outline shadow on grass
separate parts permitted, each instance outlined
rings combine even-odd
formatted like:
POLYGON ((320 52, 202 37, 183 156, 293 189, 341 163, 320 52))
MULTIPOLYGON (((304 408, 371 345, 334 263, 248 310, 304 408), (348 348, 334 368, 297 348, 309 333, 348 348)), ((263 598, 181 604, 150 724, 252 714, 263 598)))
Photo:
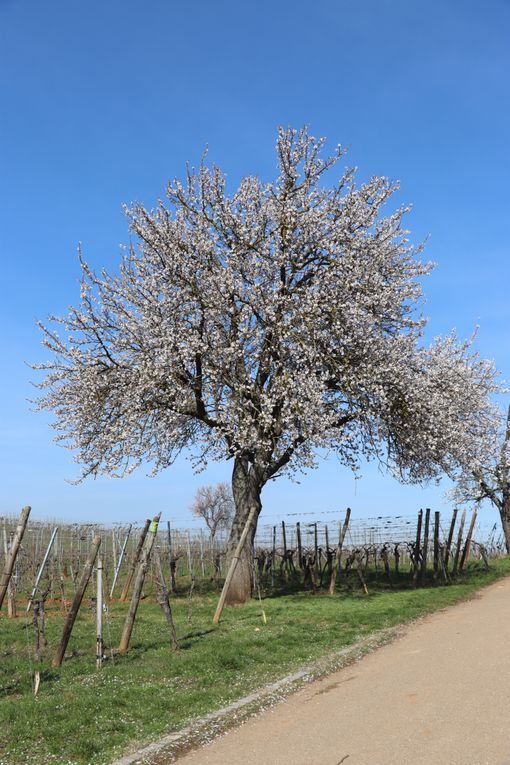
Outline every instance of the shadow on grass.
MULTIPOLYGON (((411 571, 392 572, 389 580, 381 570, 368 569, 362 574, 368 590, 368 596, 375 594, 384 594, 418 590, 436 589, 466 582, 472 582, 477 579, 478 575, 486 575, 488 571, 482 562, 471 562, 467 569, 453 576, 449 574, 449 581, 444 581, 441 577, 434 578, 431 571, 421 583, 414 583, 411 571)), ((322 587, 317 586, 314 590, 309 584, 305 585, 299 575, 295 575, 288 581, 280 577, 275 580, 274 586, 269 582, 265 580, 260 584, 262 599, 274 599, 283 598, 291 595, 298 596, 323 596, 328 594, 329 578, 327 574, 323 577, 324 583, 322 587)), ((340 575, 337 582, 335 594, 346 597, 367 597, 357 571, 354 569, 347 574, 340 575)))
POLYGON ((202 630, 197 630, 189 632, 182 636, 178 638, 179 648, 183 650, 188 650, 195 646, 198 641, 202 638, 216 631, 215 627, 210 629, 202 630))

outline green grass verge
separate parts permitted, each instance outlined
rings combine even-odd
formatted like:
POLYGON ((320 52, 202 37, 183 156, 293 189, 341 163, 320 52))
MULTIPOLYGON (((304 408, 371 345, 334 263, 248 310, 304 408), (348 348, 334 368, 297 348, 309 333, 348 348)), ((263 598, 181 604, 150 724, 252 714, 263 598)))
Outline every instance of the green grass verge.
MULTIPOLYGON (((212 627, 212 617, 218 596, 214 594, 194 595, 191 626, 188 622, 188 603, 185 597, 172 601, 181 648, 172 653, 167 628, 160 608, 152 602, 141 602, 129 653, 105 664, 100 673, 95 670, 93 617, 85 601, 70 642, 67 657, 61 669, 51 669, 51 657, 62 628, 62 617, 53 614, 46 620, 48 644, 41 667, 41 686, 37 699, 32 696, 30 670, 33 666, 32 629, 24 629, 25 619, 0 619, 0 765, 78 765, 107 763, 134 744, 144 744, 184 725, 187 721, 221 707, 306 664, 350 645, 376 631, 406 622, 471 596, 476 590, 510 573, 510 558, 495 561, 488 573, 474 562, 455 584, 411 590, 405 582, 390 591, 384 582, 369 580, 369 596, 358 589, 342 589, 333 597, 300 592, 264 598, 263 604, 268 624, 262 622, 260 604, 255 600, 241 607, 226 609, 220 627, 212 627)), ((115 604, 110 611, 111 644, 118 645, 126 606, 115 604)), ((106 645, 110 642, 106 629, 106 645)))

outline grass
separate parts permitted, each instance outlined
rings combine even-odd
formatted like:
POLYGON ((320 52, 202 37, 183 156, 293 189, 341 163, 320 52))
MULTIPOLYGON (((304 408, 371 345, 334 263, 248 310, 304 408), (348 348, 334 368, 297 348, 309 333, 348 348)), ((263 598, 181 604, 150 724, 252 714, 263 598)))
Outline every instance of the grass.
MULTIPOLYGON (((25 620, 0 617, 0 765, 78 765, 108 763, 134 744, 143 744, 182 726, 192 718, 206 714, 310 662, 345 647, 377 631, 406 622, 471 596, 476 590, 510 573, 510 558, 495 560, 489 572, 474 562, 455 584, 411 589, 404 580, 390 591, 386 583, 369 578, 369 596, 357 588, 340 588, 334 598, 302 592, 278 594, 262 601, 268 624, 262 622, 260 604, 255 600, 241 607, 225 609, 220 627, 212 627, 212 617, 218 596, 214 593, 196 594, 193 599, 191 627, 186 596, 172 601, 181 650, 172 653, 166 623, 159 607, 148 600, 141 602, 129 652, 106 664, 100 672, 95 671, 93 618, 85 600, 61 670, 51 669, 51 658, 62 628, 62 617, 56 614, 48 616, 46 631, 48 644, 41 666, 41 686, 37 698, 32 696, 30 671, 33 666, 33 630, 24 628, 25 620)), ((111 644, 117 646, 127 605, 113 604, 110 613, 111 644)), ((106 629, 106 646, 111 645, 106 629)))

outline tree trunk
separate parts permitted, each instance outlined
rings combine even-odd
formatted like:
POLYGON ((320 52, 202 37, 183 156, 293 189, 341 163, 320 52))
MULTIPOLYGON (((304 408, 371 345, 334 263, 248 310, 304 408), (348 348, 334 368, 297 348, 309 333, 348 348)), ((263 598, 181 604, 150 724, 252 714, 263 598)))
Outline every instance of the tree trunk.
POLYGON ((226 600, 227 605, 243 603, 250 599, 252 592, 253 542, 257 526, 257 522, 261 509, 260 495, 263 483, 258 469, 246 459, 236 458, 234 464, 232 479, 232 490, 235 503, 235 512, 227 548, 226 570, 228 571, 231 561, 242 534, 250 513, 250 508, 255 507, 256 511, 240 555, 229 589, 226 600))
POLYGON ((507 554, 510 554, 510 498, 509 498, 502 502, 500 508, 499 508, 503 531, 505 539, 507 554))

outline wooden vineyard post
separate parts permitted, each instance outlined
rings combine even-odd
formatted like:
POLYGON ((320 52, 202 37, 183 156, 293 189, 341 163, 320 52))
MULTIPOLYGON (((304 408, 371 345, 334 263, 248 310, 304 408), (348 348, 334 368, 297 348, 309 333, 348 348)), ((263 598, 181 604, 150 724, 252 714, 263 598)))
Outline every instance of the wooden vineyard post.
POLYGON ((413 582, 413 586, 417 587, 419 573, 420 569, 420 557, 421 535, 423 512, 421 508, 418 514, 417 525, 416 540, 414 552, 414 563, 413 582))
POLYGON ((103 659, 103 633, 102 629, 103 611, 103 588, 102 577, 103 571, 102 561, 99 557, 96 571, 97 575, 96 596, 96 668, 101 670, 103 659))
POLYGON ((29 515, 31 510, 30 506, 27 506, 22 509, 9 554, 6 558, 5 565, 2 577, 0 581, 0 609, 1 609, 9 584, 21 541, 25 531, 29 515))
POLYGON ((67 616, 60 643, 52 662, 53 667, 60 667, 62 663, 67 646, 77 614, 81 604, 87 585, 89 581, 101 542, 101 535, 95 534, 92 542, 90 551, 81 576, 72 604, 67 616))
POLYGON ((173 651, 179 649, 175 625, 173 619, 169 598, 169 592, 165 581, 163 569, 159 552, 156 545, 153 553, 156 566, 157 594, 157 600, 163 611, 170 629, 170 633, 173 651))
POLYGON ((477 511, 476 508, 473 512, 469 528, 460 562, 459 569, 461 572, 464 568, 465 564, 468 559, 470 550, 473 532, 477 516, 477 511))
POLYGON ((420 585, 423 584, 426 578, 429 535, 430 515, 430 508, 426 508, 425 513, 424 533, 423 540, 422 556, 420 574, 419 581, 420 579, 420 585))
POLYGON ((272 545, 272 551, 271 574, 271 587, 274 591, 274 577, 275 573, 276 555, 276 526, 273 526, 272 545))
POLYGON ((136 550, 135 555, 120 597, 120 601, 124 602, 127 597, 133 576, 140 558, 145 539, 151 522, 150 519, 147 519, 141 533, 136 550))
POLYGON ((336 583, 341 560, 341 555, 344 542, 350 519, 351 509, 347 507, 345 520, 339 535, 339 540, 332 568, 329 589, 329 594, 333 595, 335 591, 336 583))
POLYGON ((127 651, 139 602, 150 560, 151 551, 156 538, 161 512, 150 523, 147 531, 140 556, 140 561, 134 584, 132 597, 125 623, 119 647, 119 652, 124 653, 127 651))
POLYGON ((454 562, 452 571, 452 575, 455 576, 457 572, 462 542, 462 538, 466 514, 466 510, 464 510, 461 517, 460 525, 458 534, 457 545, 455 553, 454 562))
POLYGON ((440 515, 439 511, 435 511, 434 516, 434 545, 433 572, 434 580, 437 580, 439 572, 439 541, 440 519, 440 515))
POLYGON ((190 533, 187 529, 186 539, 187 543, 187 550, 188 572, 190 581, 194 581, 194 574, 192 562, 191 542, 190 537, 190 533))
POLYGON ((486 571, 490 569, 489 561, 486 548, 483 544, 479 544, 479 548, 480 554, 483 560, 486 571))
MULTIPOLYGON (((9 619, 16 618, 17 615, 16 610, 16 606, 15 591, 13 585, 13 581, 11 577, 8 585, 7 592, 7 614, 9 619)), ((7 537, 7 530, 4 524, 3 531, 3 539, 4 553, 5 561, 7 561, 9 554, 9 545, 7 537)))
POLYGON ((230 565, 213 619, 213 624, 218 624, 220 620, 230 585, 237 566, 238 561, 242 551, 257 509, 256 507, 252 507, 249 513, 247 520, 231 561, 230 565))
MULTIPOLYGON (((173 568, 174 564, 172 552, 172 546, 171 525, 170 521, 167 521, 167 531, 168 551, 169 565, 170 577, 169 581, 170 585, 170 592, 174 592, 174 579, 173 568)), ((214 536, 211 539, 211 557, 214 565, 214 536)), ((214 570, 214 578, 216 574, 216 570, 214 570)))
POLYGON ((199 538, 199 547, 200 561, 202 577, 205 578, 205 574, 204 551, 204 542, 203 531, 204 530, 200 529, 199 538))
POLYGON ((314 563, 315 577, 317 580, 319 568, 318 551, 318 533, 317 522, 314 522, 313 527, 314 525, 314 563))
POLYGON ((286 529, 285 522, 283 521, 281 522, 282 528, 282 533, 283 555, 283 565, 282 567, 285 573, 285 577, 288 582, 288 567, 287 548, 286 533, 286 529))
POLYGON ((400 558, 399 543, 397 542, 394 546, 394 564, 395 574, 398 579, 399 576, 399 562, 400 558))
POLYGON ((301 571, 303 567, 302 552, 302 546, 301 535, 300 522, 296 522, 296 536, 297 540, 298 558, 298 564, 301 571))
POLYGON ((449 532, 446 547, 444 558, 444 562, 446 573, 448 569, 448 565, 453 537, 456 521, 458 513, 458 509, 456 507, 453 512, 449 532))
POLYGON ((322 588, 324 578, 329 572, 329 576, 331 575, 332 565, 332 556, 330 555, 329 540, 329 533, 328 526, 326 523, 324 528, 325 542, 325 559, 324 564, 321 568, 320 579, 320 587, 322 588))
POLYGON ((450 580, 445 564, 445 551, 444 547, 440 545, 439 548, 439 562, 441 570, 441 574, 444 582, 449 582, 450 580))

